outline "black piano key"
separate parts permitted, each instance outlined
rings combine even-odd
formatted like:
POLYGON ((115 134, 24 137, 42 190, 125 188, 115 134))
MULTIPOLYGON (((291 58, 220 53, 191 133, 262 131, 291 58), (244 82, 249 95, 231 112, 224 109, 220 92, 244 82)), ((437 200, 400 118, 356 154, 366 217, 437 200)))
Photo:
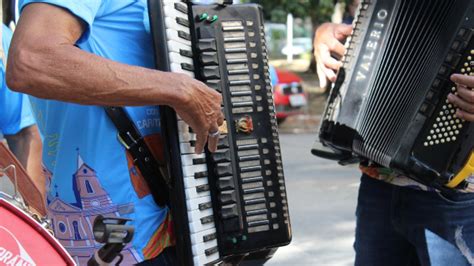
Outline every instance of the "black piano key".
POLYGON ((183 39, 190 41, 191 41, 191 35, 183 31, 178 31, 178 36, 183 39))
POLYGON ((212 202, 206 202, 208 203, 203 203, 199 204, 198 208, 200 208, 198 209, 202 211, 204 210, 211 209, 212 207, 212 202))
POLYGON ((210 248, 205 250, 205 252, 206 256, 210 256, 218 252, 218 247, 216 246, 217 247, 210 248))
POLYGON ((206 159, 204 158, 194 158, 193 160, 193 164, 195 165, 200 164, 204 164, 206 163, 206 159))
POLYGON ((175 3, 174 8, 175 6, 175 9, 187 15, 188 13, 188 9, 186 5, 187 4, 181 3, 175 3))
POLYGON ((180 17, 177 17, 176 20, 177 24, 181 25, 185 27, 188 27, 189 29, 190 25, 190 24, 188 20, 180 17))
POLYGON ((201 223, 201 224, 205 225, 206 224, 212 223, 214 222, 214 218, 213 215, 209 215, 211 216, 204 217, 200 219, 201 223))
POLYGON ((206 171, 204 172, 197 172, 194 174, 194 178, 197 179, 202 178, 206 178, 208 176, 208 172, 206 171))
POLYGON ((208 184, 204 184, 206 185, 201 185, 196 187, 196 192, 199 193, 206 192, 210 190, 210 188, 208 184))
POLYGON ((194 72, 194 66, 190 64, 184 63, 182 63, 181 66, 182 69, 185 70, 192 72, 194 72))
POLYGON ((203 236, 203 240, 204 242, 208 242, 213 240, 217 238, 217 237, 216 233, 214 233, 207 235, 203 236))
POLYGON ((180 55, 185 56, 183 57, 193 58, 193 52, 190 50, 188 50, 180 49, 180 55))

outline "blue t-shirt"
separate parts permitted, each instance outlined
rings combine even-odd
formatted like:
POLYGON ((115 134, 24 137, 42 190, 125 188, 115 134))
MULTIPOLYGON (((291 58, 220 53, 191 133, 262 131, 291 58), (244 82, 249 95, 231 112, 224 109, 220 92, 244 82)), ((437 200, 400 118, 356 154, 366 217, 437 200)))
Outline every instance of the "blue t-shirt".
MULTIPOLYGON (((27 97, 22 94, 12 91, 7 87, 5 77, 5 68, 0 59, 0 76, 2 84, 0 90, 0 133, 7 135, 12 135, 16 134, 23 129, 34 124, 34 119, 30 109, 30 105, 27 97)), ((3 28, 2 43, 5 54, 6 57, 7 55, 12 36, 12 31, 3 24, 3 28)))
MULTIPOLYGON (((53 222, 55 235, 78 263, 85 264, 91 255, 100 245, 93 241, 92 224, 97 215, 126 217, 134 220, 130 223, 135 227, 135 233, 132 243, 124 251, 124 266, 155 257, 166 247, 173 244, 171 222, 167 208, 161 208, 156 205, 137 169, 130 160, 130 156, 117 139, 117 131, 101 106, 89 106, 32 98, 32 107, 37 119, 38 125, 44 138, 44 163, 46 167, 49 184, 48 212, 53 222)), ((82 50, 122 63, 150 68, 154 67, 152 40, 149 28, 149 20, 146 0, 20 0, 20 9, 31 3, 40 2, 62 7, 86 23, 87 29, 77 44, 82 50)), ((154 154, 161 154, 159 107, 126 107, 128 113, 149 144, 154 154)), ((84 82, 88 82, 88 77, 84 77, 84 82)))

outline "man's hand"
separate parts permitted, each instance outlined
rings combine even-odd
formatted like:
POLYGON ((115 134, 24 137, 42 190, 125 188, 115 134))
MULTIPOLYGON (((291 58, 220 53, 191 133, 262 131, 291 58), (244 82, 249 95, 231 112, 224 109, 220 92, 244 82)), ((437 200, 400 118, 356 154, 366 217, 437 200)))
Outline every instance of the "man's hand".
POLYGON ((184 121, 190 125, 196 135, 197 140, 195 147, 195 152, 198 154, 202 153, 206 142, 208 142, 208 147, 211 152, 216 151, 219 137, 219 134, 212 134, 219 131, 219 127, 223 124, 224 118, 221 109, 222 98, 221 94, 209 88, 203 83, 199 81, 182 74, 178 74, 172 73, 177 82, 176 87, 179 93, 183 96, 181 101, 171 106, 184 121))
POLYGON ((457 89, 457 95, 451 93, 448 97, 448 100, 458 108, 457 113, 456 111, 456 116, 460 118, 470 122, 474 122, 474 91, 471 89, 474 88, 474 76, 470 76, 464 75, 456 74, 451 76, 451 80, 456 83, 457 89))
POLYGON ((333 58, 332 55, 336 56, 337 58, 341 58, 344 54, 346 50, 342 42, 352 33, 352 26, 343 24, 326 23, 323 24, 317 29, 314 42, 315 54, 317 65, 317 72, 320 82, 320 87, 325 88, 327 85, 327 80, 335 83, 336 77, 336 73, 343 63, 333 58))

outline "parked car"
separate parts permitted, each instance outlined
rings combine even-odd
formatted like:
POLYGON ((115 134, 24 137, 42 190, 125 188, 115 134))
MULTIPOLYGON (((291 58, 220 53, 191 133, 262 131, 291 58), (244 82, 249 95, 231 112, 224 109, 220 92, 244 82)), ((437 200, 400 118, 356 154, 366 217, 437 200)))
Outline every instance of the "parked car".
POLYGON ((273 67, 270 67, 270 72, 272 80, 272 84, 274 88, 274 100, 276 109, 276 113, 277 119, 279 123, 283 122, 286 118, 292 115, 301 114, 303 107, 307 106, 307 96, 303 88, 302 84, 302 80, 299 76, 294 73, 287 71, 277 69, 273 67))

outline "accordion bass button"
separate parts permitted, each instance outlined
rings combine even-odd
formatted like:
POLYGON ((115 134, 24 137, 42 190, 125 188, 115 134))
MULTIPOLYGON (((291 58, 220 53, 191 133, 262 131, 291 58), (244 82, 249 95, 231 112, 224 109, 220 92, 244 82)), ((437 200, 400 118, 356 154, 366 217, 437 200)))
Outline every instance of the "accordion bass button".
POLYGON ((232 204, 237 202, 236 190, 229 190, 229 191, 225 191, 221 192, 218 196, 219 200, 222 205, 232 204))
POLYGON ((222 208, 221 215, 223 219, 228 219, 236 217, 240 216, 239 215, 237 205, 238 204, 230 204, 232 205, 224 206, 222 208))

